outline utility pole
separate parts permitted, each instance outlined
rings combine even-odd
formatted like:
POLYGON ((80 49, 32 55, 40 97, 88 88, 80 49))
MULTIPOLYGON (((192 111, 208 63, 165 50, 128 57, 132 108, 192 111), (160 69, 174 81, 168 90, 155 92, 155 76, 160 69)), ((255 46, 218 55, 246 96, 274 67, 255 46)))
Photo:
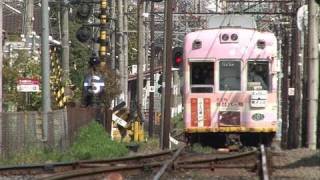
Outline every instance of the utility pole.
POLYGON ((162 135, 162 149, 168 149, 169 147, 169 135, 170 131, 171 109, 171 90, 172 70, 171 72, 172 64, 172 12, 172 0, 168 0, 164 3, 166 3, 165 8, 165 41, 164 47, 165 51, 164 53, 165 69, 164 74, 165 72, 164 78, 165 76, 165 88, 164 97, 165 95, 164 101, 165 99, 164 106, 163 122, 162 135))
POLYGON ((150 16, 151 20, 150 25, 150 33, 151 49, 150 68, 150 88, 154 90, 153 91, 151 90, 150 89, 149 96, 149 126, 148 131, 149 137, 153 137, 154 116, 154 91, 155 90, 154 83, 154 64, 155 52, 154 33, 155 27, 154 29, 155 24, 154 19, 154 2, 151 2, 151 12, 150 16))
POLYGON ((302 56, 303 62, 303 83, 302 88, 303 96, 302 107, 304 107, 302 110, 302 118, 303 120, 301 125, 302 127, 302 146, 307 147, 308 142, 307 141, 308 137, 307 136, 307 132, 308 132, 307 128, 308 110, 308 101, 309 97, 308 94, 309 80, 308 76, 309 70, 308 49, 309 48, 308 43, 308 30, 307 26, 303 23, 303 58, 302 56))
POLYGON ((137 12, 138 20, 138 62, 137 67, 138 65, 137 82, 137 112, 139 117, 142 116, 142 108, 143 90, 143 68, 145 61, 145 49, 144 51, 145 40, 144 24, 143 23, 144 19, 143 15, 144 11, 144 0, 138 0, 138 14, 137 12))
MULTIPOLYGON (((3 45, 2 43, 4 38, 3 35, 3 3, 0 2, 0 113, 2 113, 2 104, 3 100, 2 93, 2 76, 3 60, 3 45)), ((4 147, 2 145, 2 133, 0 133, 0 147, 4 147)), ((0 118, 0 130, 2 130, 2 115, 0 118)), ((2 148, 0 148, 0 153, 2 152, 2 148)))
POLYGON ((26 4, 25 25, 24 34, 26 39, 28 39, 31 34, 32 34, 33 30, 34 11, 34 0, 26 0, 26 4))
POLYGON ((291 47, 292 45, 291 58, 291 66, 290 64, 291 70, 291 88, 294 88, 294 94, 296 95, 289 97, 290 101, 289 123, 288 136, 288 148, 297 148, 300 146, 301 126, 300 116, 301 112, 301 82, 300 69, 302 64, 301 64, 299 56, 300 52, 300 40, 301 40, 300 36, 301 36, 297 26, 297 11, 300 6, 300 0, 295 0, 293 10, 295 14, 292 18, 292 42, 291 47))
POLYGON ((288 77, 289 77, 288 73, 289 59, 288 55, 289 51, 289 41, 288 32, 287 32, 285 27, 280 29, 282 30, 281 31, 284 36, 283 36, 282 53, 283 60, 282 69, 283 74, 282 87, 282 95, 281 93, 282 99, 282 105, 281 103, 282 109, 282 127, 281 134, 282 132, 281 139, 281 144, 282 148, 287 148, 288 136, 288 86, 288 77))
POLYGON ((317 16, 318 6, 315 2, 315 0, 308 0, 308 6, 309 11, 308 20, 309 27, 308 36, 308 41, 309 49, 308 47, 309 67, 309 90, 308 115, 307 124, 308 134, 307 132, 308 140, 308 148, 314 150, 316 149, 317 135, 316 130, 317 132, 317 121, 318 103, 318 99, 319 77, 319 68, 318 45, 318 21, 317 16))
POLYGON ((43 121, 44 135, 46 141, 48 137, 48 114, 51 110, 51 106, 50 87, 50 78, 49 80, 50 73, 50 69, 49 48, 49 15, 48 4, 48 0, 42 0, 41 6, 42 20, 42 26, 41 47, 42 45, 41 52, 42 72, 42 105, 43 117, 43 121))
MULTIPOLYGON (((69 64, 69 13, 69 9, 64 2, 61 1, 61 11, 62 29, 62 58, 63 76, 63 81, 69 91, 68 87, 70 71, 69 64)), ((68 93, 67 95, 69 95, 68 93)))
POLYGON ((124 11, 123 24, 123 51, 122 49, 124 56, 124 74, 123 72, 124 80, 124 86, 122 90, 123 90, 124 94, 124 101, 125 101, 127 106, 129 106, 128 103, 128 2, 127 0, 123 0, 124 11))
POLYGON ((119 45, 119 56, 118 54, 119 59, 119 63, 120 81, 120 88, 122 92, 121 96, 126 103, 127 104, 124 97, 127 92, 125 90, 124 92, 124 87, 127 82, 125 82, 126 80, 124 74, 125 69, 124 68, 124 61, 123 42, 124 44, 123 37, 123 15, 124 17, 123 10, 123 0, 118 0, 118 23, 119 35, 118 39, 119 45))

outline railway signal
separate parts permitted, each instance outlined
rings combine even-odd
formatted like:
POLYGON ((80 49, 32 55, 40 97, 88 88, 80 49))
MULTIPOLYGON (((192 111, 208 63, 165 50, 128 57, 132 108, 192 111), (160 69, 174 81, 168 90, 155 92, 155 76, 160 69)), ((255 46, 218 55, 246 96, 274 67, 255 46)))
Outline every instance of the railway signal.
POLYGON ((175 68, 180 68, 183 62, 183 48, 181 47, 176 47, 173 49, 172 62, 172 67, 175 68))

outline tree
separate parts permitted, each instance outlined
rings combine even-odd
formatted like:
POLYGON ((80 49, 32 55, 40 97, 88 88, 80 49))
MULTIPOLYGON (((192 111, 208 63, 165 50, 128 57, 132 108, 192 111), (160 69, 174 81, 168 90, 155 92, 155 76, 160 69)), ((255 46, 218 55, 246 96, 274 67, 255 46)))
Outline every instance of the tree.
POLYGON ((78 99, 78 100, 82 98, 82 93, 84 77, 88 68, 88 61, 90 57, 91 53, 91 52, 90 48, 86 45, 79 42, 76 38, 76 32, 77 30, 81 25, 73 21, 69 21, 69 35, 71 43, 70 48, 70 78, 72 83, 77 87, 75 91, 75 97, 73 98, 78 99))
MULTIPOLYGON (((88 63, 92 53, 93 49, 91 49, 89 44, 85 44, 80 42, 76 39, 76 32, 81 25, 71 20, 69 23, 69 30, 71 43, 70 54, 70 66, 71 64, 70 73, 70 77, 73 84, 77 87, 75 91, 75 100, 81 101, 83 98, 83 84, 85 75, 90 71, 89 65, 88 63)), ((105 73, 105 86, 104 93, 102 99, 102 103, 104 103, 106 107, 110 107, 111 102, 114 98, 120 94, 119 80, 119 76, 111 69, 107 69, 105 73)))
POLYGON ((33 92, 27 93, 17 92, 17 80, 22 77, 27 78, 31 78, 40 80, 40 62, 37 56, 30 55, 27 51, 22 51, 20 50, 12 52, 12 54, 17 54, 16 58, 8 57, 4 57, 3 72, 3 89, 4 101, 3 99, 5 110, 12 109, 12 108, 18 111, 39 110, 41 106, 41 93, 37 93, 33 92))

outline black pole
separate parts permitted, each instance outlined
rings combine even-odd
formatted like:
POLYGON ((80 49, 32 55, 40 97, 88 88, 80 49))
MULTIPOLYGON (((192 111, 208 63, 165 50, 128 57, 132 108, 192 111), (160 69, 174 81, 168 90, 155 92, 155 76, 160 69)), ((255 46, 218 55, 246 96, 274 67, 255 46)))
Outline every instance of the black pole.
POLYGON ((168 149, 169 147, 169 137, 170 129, 171 109, 171 85, 172 73, 171 69, 172 65, 172 0, 168 0, 166 1, 165 12, 166 21, 165 26, 165 46, 164 44, 165 50, 165 59, 166 63, 165 70, 165 95, 164 110, 163 127, 162 131, 163 131, 162 145, 162 149, 168 149))
POLYGON ((283 61, 282 68, 283 72, 282 87, 282 131, 281 146, 286 149, 288 144, 288 99, 288 86, 289 88, 288 80, 289 76, 288 72, 289 62, 289 40, 288 33, 284 27, 282 30, 282 32, 284 35, 282 51, 283 61))
MULTIPOLYGON (((154 2, 151 2, 151 18, 150 27, 151 49, 150 68, 150 87, 153 87, 153 90, 155 90, 154 85, 154 63, 155 53, 154 34, 154 24, 155 26, 154 17, 154 2)), ((148 129, 149 137, 153 137, 154 119, 154 91, 150 91, 149 96, 149 127, 148 129)))
MULTIPOLYGON (((292 45, 291 60, 291 87, 294 88, 295 95, 290 97, 290 105, 289 120, 288 141, 288 148, 297 148, 300 146, 301 126, 300 116, 301 110, 301 86, 300 65, 300 60, 299 56, 300 50, 300 33, 297 27, 297 13, 294 14, 296 15, 292 17, 292 42, 291 47, 292 45)), ((296 0, 294 3, 294 12, 298 12, 297 11, 300 6, 300 0, 296 0)))

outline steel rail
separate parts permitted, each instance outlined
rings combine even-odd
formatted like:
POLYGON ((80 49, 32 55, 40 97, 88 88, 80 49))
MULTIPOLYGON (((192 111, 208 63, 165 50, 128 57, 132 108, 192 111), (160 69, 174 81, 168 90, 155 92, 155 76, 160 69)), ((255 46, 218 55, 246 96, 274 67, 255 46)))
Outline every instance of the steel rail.
POLYGON ((129 156, 128 157, 116 158, 100 160, 87 160, 71 162, 60 163, 40 164, 28 165, 10 166, 0 167, 0 174, 10 174, 10 171, 15 171, 34 170, 38 170, 51 171, 59 167, 74 167, 72 168, 80 167, 85 164, 114 163, 121 162, 121 161, 125 162, 129 161, 153 158, 173 153, 178 149, 174 149, 172 150, 167 150, 156 153, 143 155, 129 156))
POLYGON ((255 166, 255 164, 253 163, 249 165, 244 165, 228 164, 213 164, 215 163, 211 164, 211 163, 207 165, 197 164, 183 164, 178 166, 179 169, 213 169, 217 168, 228 169, 236 169, 240 168, 249 169, 255 166))
POLYGON ((125 171, 135 170, 142 169, 150 169, 158 167, 163 167, 158 171, 162 173, 157 173, 156 177, 159 176, 160 178, 163 173, 164 173, 168 166, 170 166, 174 161, 181 153, 182 151, 185 147, 185 145, 184 145, 180 147, 176 150, 176 151, 172 158, 164 163, 163 162, 159 162, 147 163, 135 165, 122 165, 114 166, 99 164, 93 165, 95 164, 82 164, 79 166, 85 167, 89 167, 91 168, 83 169, 79 169, 53 175, 48 177, 42 178, 40 179, 51 180, 56 180, 72 178, 78 177, 85 176, 95 175, 108 172, 125 171))
POLYGON ((165 172, 168 167, 169 166, 173 164, 173 163, 181 153, 182 151, 186 146, 187 145, 183 145, 180 147, 179 148, 170 160, 169 160, 165 163, 154 177, 153 180, 159 180, 161 177, 165 172))
POLYGON ((238 154, 230 155, 222 157, 205 158, 197 159, 193 160, 189 160, 179 161, 177 163, 178 165, 183 164, 194 164, 205 163, 221 161, 230 160, 237 158, 245 157, 255 155, 257 152, 257 150, 253 150, 253 151, 246 152, 238 154))
POLYGON ((103 167, 95 168, 81 169, 70 171, 64 173, 56 174, 52 176, 47 177, 43 177, 40 179, 47 180, 58 180, 71 178, 94 175, 103 173, 108 172, 124 171, 142 169, 142 168, 146 169, 150 168, 159 167, 164 164, 160 162, 155 162, 157 163, 152 163, 136 165, 123 166, 119 167, 103 167))
POLYGON ((261 170, 262 174, 261 176, 262 180, 269 180, 268 168, 267 157, 266 151, 264 145, 262 144, 260 145, 261 157, 261 168, 262 168, 261 170))

